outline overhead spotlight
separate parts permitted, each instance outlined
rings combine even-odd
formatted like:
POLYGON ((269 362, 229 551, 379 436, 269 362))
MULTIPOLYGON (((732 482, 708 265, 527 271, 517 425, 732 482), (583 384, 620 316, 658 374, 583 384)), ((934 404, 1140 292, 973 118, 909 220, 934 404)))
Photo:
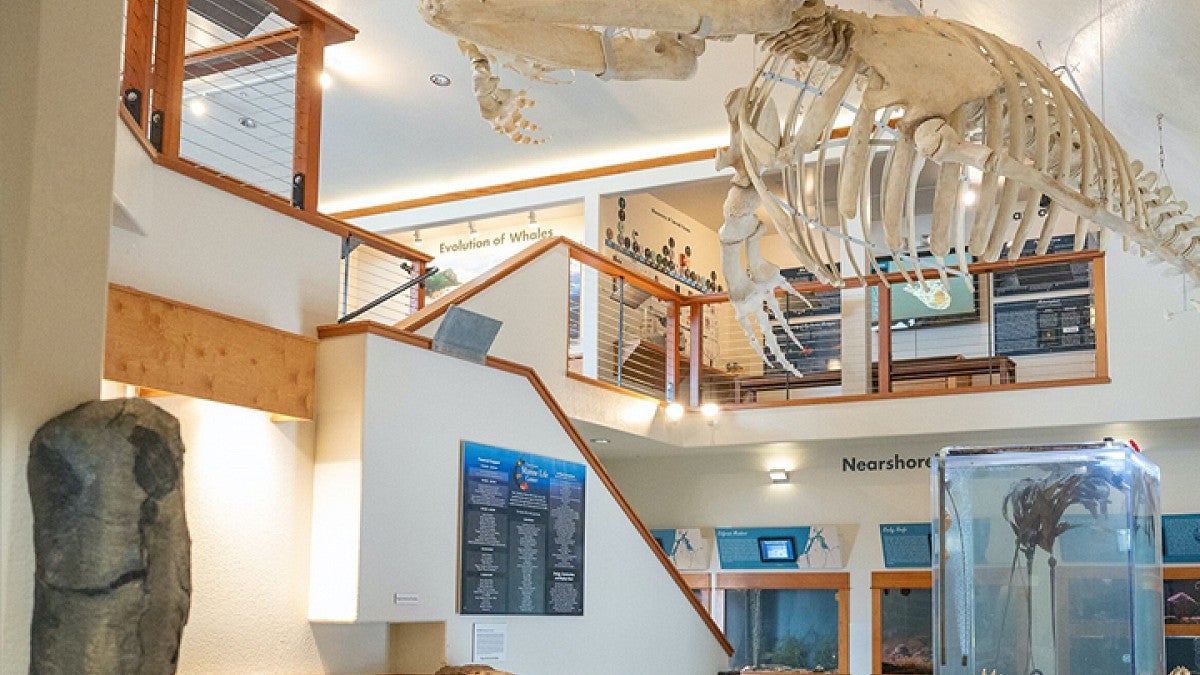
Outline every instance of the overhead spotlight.
POLYGON ((782 469, 772 469, 768 471, 768 473, 770 479, 773 484, 780 484, 788 482, 789 478, 789 471, 782 469))
POLYGON ((419 228, 414 231, 414 243, 421 243, 422 241, 421 232, 419 228))
POLYGON ((537 221, 536 213, 534 210, 530 210, 528 214, 528 224, 531 226, 535 226, 538 224, 537 221))
POLYGON ((679 402, 672 402, 666 406, 666 410, 665 410, 667 418, 672 421, 677 421, 682 418, 684 411, 684 407, 679 402))
POLYGON ((436 86, 441 87, 446 87, 450 86, 452 82, 450 77, 441 73, 434 73, 429 76, 429 81, 436 86))
POLYGON ((719 411, 719 407, 717 403, 713 402, 708 402, 701 405, 700 411, 705 418, 712 419, 718 415, 719 411))
POLYGON ((971 189, 966 191, 963 195, 963 204, 966 206, 972 206, 976 204, 978 197, 978 193, 973 189, 971 189))
POLYGON ((468 232, 471 237, 475 237, 478 233, 476 225, 473 221, 468 221, 467 224, 468 232))
POLYGON ((257 128, 258 124, 253 118, 243 116, 239 118, 239 124, 244 127, 248 129, 253 129, 257 128))

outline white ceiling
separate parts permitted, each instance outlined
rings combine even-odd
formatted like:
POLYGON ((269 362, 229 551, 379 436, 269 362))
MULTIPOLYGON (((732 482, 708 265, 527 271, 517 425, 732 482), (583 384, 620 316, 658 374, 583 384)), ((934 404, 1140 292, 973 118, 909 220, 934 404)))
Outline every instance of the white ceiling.
MULTIPOLYGON (((754 49, 750 39, 711 44, 694 79, 687 82, 603 82, 582 73, 574 84, 555 86, 527 82, 512 72, 503 73, 508 87, 529 87, 538 104, 529 114, 550 136, 541 146, 515 145, 480 120, 470 89, 469 67, 452 38, 426 25, 417 13, 417 0, 326 0, 323 4, 361 30, 356 41, 330 49, 327 59, 336 81, 326 93, 321 190, 323 211, 333 211, 576 168, 717 145, 726 128, 722 103, 728 90, 744 84, 752 74, 754 49), (449 88, 434 87, 427 78, 438 71, 454 79, 449 88)), ((1167 165, 1177 193, 1187 196, 1200 176, 1195 158, 1200 151, 1200 52, 1193 29, 1200 24, 1200 2, 1193 0, 1009 0, 924 0, 925 11, 981 26, 1041 56, 1040 40, 1050 65, 1071 64, 1087 99, 1132 154, 1154 167, 1158 162, 1156 114, 1165 113, 1167 165)), ((894 0, 847 0, 842 7, 873 12, 886 10, 894 0)))

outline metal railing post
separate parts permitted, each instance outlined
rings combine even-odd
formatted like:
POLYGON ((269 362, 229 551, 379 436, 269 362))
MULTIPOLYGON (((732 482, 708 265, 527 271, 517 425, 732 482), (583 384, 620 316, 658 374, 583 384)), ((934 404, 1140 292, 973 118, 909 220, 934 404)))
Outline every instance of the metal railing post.
POLYGON ((625 302, 625 279, 622 277, 618 277, 619 284, 618 289, 618 331, 616 362, 616 384, 618 387, 622 386, 622 382, 624 355, 624 324, 625 302))

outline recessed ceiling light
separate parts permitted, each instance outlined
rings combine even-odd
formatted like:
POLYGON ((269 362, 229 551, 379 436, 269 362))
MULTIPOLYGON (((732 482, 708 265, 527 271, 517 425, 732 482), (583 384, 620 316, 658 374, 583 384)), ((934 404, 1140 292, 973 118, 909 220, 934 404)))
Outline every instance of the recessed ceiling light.
POLYGON ((257 128, 258 124, 253 118, 247 117, 240 117, 239 120, 239 124, 244 127, 248 129, 253 129, 257 128))
POLYGON ((595 444, 607 444, 611 443, 611 440, 607 438, 598 437, 596 438, 590 438, 588 442, 595 444))
POLYGON ((450 86, 452 82, 449 76, 441 73, 434 73, 429 76, 430 83, 440 87, 446 87, 450 86))
POLYGON ((198 97, 192 99, 188 104, 189 111, 195 116, 199 117, 205 115, 208 111, 208 105, 206 100, 202 97, 198 97))

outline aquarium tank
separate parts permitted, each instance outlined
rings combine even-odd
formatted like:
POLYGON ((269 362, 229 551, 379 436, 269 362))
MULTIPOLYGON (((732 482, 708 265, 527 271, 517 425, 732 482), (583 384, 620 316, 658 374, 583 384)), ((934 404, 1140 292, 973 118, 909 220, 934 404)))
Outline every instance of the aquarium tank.
POLYGON ((802 671, 817 672, 839 672, 839 610, 836 590, 810 589, 730 589, 725 592, 725 632, 735 649, 730 666, 740 672, 802 671))
POLYGON ((944 675, 1160 675, 1165 672, 1159 486, 1159 469, 1126 443, 1107 442, 1033 447, 955 447, 943 449, 932 463, 934 672, 944 675))
POLYGON ((880 665, 882 675, 901 674, 927 675, 933 673, 931 623, 932 609, 932 591, 928 588, 884 588, 880 594, 880 665))

